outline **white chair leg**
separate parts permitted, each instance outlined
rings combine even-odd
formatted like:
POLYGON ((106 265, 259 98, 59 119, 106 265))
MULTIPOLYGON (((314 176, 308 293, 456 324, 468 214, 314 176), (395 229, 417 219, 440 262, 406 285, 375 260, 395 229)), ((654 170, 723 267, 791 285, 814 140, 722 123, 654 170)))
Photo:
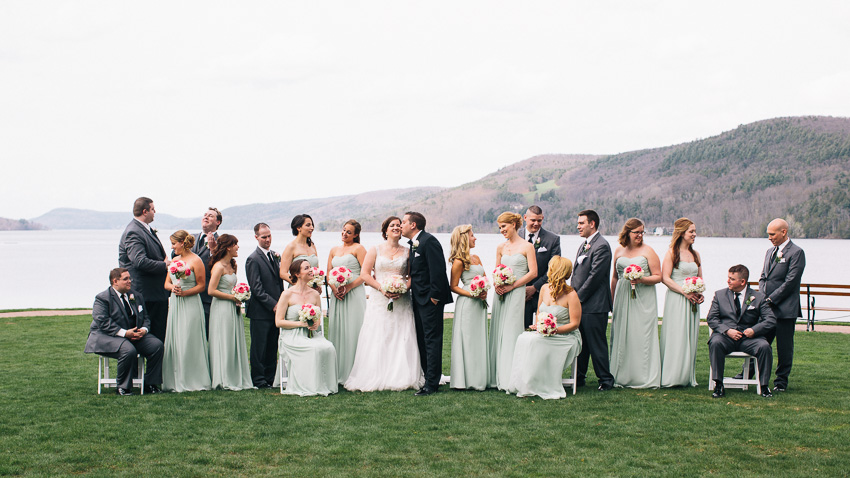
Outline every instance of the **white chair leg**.
MULTIPOLYGON (((742 376, 744 380, 749 380, 750 362, 751 362, 750 358, 745 358, 744 361, 742 376)), ((748 390, 748 384, 744 383, 742 387, 743 390, 748 390)))
POLYGON ((755 374, 756 382, 757 394, 761 395, 761 383, 759 370, 758 366, 758 362, 757 358, 753 355, 752 360, 753 365, 755 368, 755 374))
POLYGON ((572 387, 573 395, 575 395, 577 390, 577 357, 573 360, 571 377, 572 383, 572 387))

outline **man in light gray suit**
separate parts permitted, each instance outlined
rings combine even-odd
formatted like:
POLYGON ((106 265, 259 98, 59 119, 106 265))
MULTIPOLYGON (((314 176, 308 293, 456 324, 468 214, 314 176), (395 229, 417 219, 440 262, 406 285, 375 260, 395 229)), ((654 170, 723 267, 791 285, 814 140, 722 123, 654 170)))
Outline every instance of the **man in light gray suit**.
POLYGON ((775 391, 784 392, 787 388, 789 375, 792 367, 795 327, 797 318, 802 316, 800 301, 800 288, 802 276, 806 264, 804 251, 788 238, 788 225, 785 220, 777 218, 770 222, 767 228, 768 237, 773 245, 766 253, 764 265, 759 281, 759 290, 766 296, 766 300, 777 319, 775 332, 767 335, 768 342, 772 343, 774 334, 776 338, 777 366, 774 387, 775 391))
POLYGON ((584 385, 589 361, 592 357, 594 370, 599 380, 598 391, 605 391, 613 388, 614 379, 610 371, 607 338, 608 313, 612 310, 612 302, 610 286, 610 278, 612 255, 610 246, 598 231, 600 220, 598 214, 591 209, 579 212, 577 226, 580 236, 585 239, 579 248, 573 270, 571 285, 576 291, 582 307, 582 316, 579 328, 583 343, 582 351, 579 355, 577 379, 579 387, 584 385))
POLYGON ((97 295, 93 307, 93 319, 85 348, 85 353, 94 353, 117 359, 118 364, 116 392, 120 395, 132 395, 132 378, 137 366, 137 353, 147 358, 145 378, 146 388, 145 393, 160 393, 159 385, 162 381, 162 370, 163 344, 158 338, 148 332, 150 325, 150 320, 143 296, 132 289, 132 282, 129 272, 123 268, 114 268, 109 275, 111 287, 97 295))
POLYGON ((156 211, 152 199, 140 196, 134 203, 133 211, 134 217, 125 229, 119 243, 119 266, 128 270, 136 291, 144 295, 151 323, 150 332, 164 342, 165 338, 168 309, 168 293, 164 288, 168 265, 172 262, 168 257, 157 235, 157 231, 150 226, 154 219, 156 211))
POLYGON ((776 325, 776 319, 763 293, 751 290, 747 284, 750 272, 744 265, 736 265, 729 268, 727 282, 729 288, 718 290, 715 294, 706 319, 713 332, 708 342, 710 359, 713 375, 709 378, 716 383, 711 397, 718 398, 725 396, 723 378, 726 355, 737 350, 755 356, 757 360, 761 384, 761 395, 766 398, 773 396, 768 386, 772 364, 772 353, 770 345, 764 336, 773 331, 776 325))
POLYGON ((269 226, 263 222, 254 226, 255 237, 259 247, 246 259, 246 273, 251 291, 251 296, 246 305, 246 314, 250 321, 250 333, 251 337, 250 356, 251 373, 253 385, 258 388, 270 388, 274 380, 278 355, 278 344, 279 330, 275 325, 275 315, 279 298, 283 290, 283 282, 279 275, 280 260, 278 255, 270 249, 272 238, 269 226))
POLYGON ((536 311, 541 288, 548 282, 548 264, 552 257, 561 255, 560 240, 559 236, 543 229, 542 224, 544 217, 542 209, 534 204, 528 208, 523 218, 526 225, 525 230, 520 234, 534 246, 536 253, 538 276, 526 285, 525 328, 529 327, 533 320, 533 315, 536 311))

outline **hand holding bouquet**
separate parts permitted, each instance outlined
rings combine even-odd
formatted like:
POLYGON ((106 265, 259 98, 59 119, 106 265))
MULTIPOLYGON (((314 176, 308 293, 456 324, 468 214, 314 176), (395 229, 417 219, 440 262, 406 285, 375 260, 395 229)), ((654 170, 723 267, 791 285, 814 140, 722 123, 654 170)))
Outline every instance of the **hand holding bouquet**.
POLYGON ((310 280, 307 285, 312 288, 316 288, 320 286, 324 283, 325 276, 325 272, 317 267, 312 267, 314 278, 310 280))
MULTIPOLYGON (((494 285, 498 287, 501 286, 511 285, 517 280, 511 268, 503 264, 499 264, 493 272, 494 276, 494 285)), ((504 295, 499 294, 500 301, 504 301, 504 295)))
POLYGON ((250 299, 251 295, 250 288, 247 283, 238 283, 238 284, 232 288, 231 292, 238 301, 244 302, 250 299))
POLYGON ((314 326, 318 321, 322 319, 322 312, 320 307, 312 304, 303 304, 299 313, 299 320, 306 323, 308 326, 308 337, 312 338, 313 332, 310 328, 314 326))
MULTIPOLYGON (((682 290, 685 295, 694 294, 700 294, 705 291, 706 288, 703 279, 700 277, 697 276, 693 277, 689 277, 685 279, 682 288, 682 290)), ((697 303, 692 301, 692 311, 697 313, 697 303)))
POLYGON ((181 279, 190 276, 192 272, 190 266, 186 263, 182 261, 178 260, 172 262, 169 266, 169 273, 175 276, 176 279, 173 282, 175 286, 180 287, 181 285, 181 279))
POLYGON ((553 314, 549 313, 545 313, 538 317, 537 332, 545 336, 551 336, 556 335, 557 331, 557 320, 553 314))
POLYGON ((642 268, 635 264, 631 264, 625 268, 624 272, 624 276, 627 280, 631 281, 631 297, 636 299, 635 285, 634 281, 638 280, 646 275, 642 268))
MULTIPOLYGON (((471 281, 469 286, 471 295, 476 298, 480 298, 483 294, 486 299, 486 292, 489 290, 490 286, 489 282, 485 276, 476 275, 471 281)), ((488 305, 485 298, 481 300, 481 301, 485 309, 487 309, 488 305)))
MULTIPOLYGON (((382 291, 386 293, 398 295, 403 294, 407 292, 407 284, 403 277, 399 275, 393 275, 384 279, 381 284, 382 291)), ((387 310, 391 312, 393 311, 393 303, 394 299, 390 298, 387 305, 387 310)))

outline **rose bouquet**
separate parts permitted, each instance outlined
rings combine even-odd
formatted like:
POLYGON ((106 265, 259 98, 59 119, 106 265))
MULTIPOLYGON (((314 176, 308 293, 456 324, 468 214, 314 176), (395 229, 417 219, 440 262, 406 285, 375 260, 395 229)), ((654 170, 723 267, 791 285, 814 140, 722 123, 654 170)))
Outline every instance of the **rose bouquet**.
MULTIPOLYGON (((312 326, 316 321, 322 319, 322 311, 320 307, 312 304, 303 304, 299 312, 298 316, 300 321, 307 323, 308 326, 312 326)), ((308 329, 308 337, 312 337, 314 332, 308 329)))
POLYGON ((546 313, 541 315, 538 319, 537 328, 537 332, 545 336, 551 336, 556 335, 557 331, 557 320, 553 314, 549 313, 546 313))
POLYGON ((314 277, 309 281, 307 285, 312 288, 315 288, 322 285, 324 282, 325 276, 325 272, 317 267, 313 267, 313 273, 314 277))
MULTIPOLYGON (((407 284, 403 277, 399 275, 393 275, 384 279, 381 284, 382 291, 393 294, 404 294, 407 290, 407 284)), ((389 299, 387 306, 387 310, 391 312, 393 311, 393 299, 389 299)))
MULTIPOLYGON (((693 293, 701 293, 706 290, 704 280, 700 277, 696 276, 694 277, 689 277, 685 279, 682 288, 682 290, 685 295, 693 293)), ((698 307, 696 303, 692 303, 692 311, 697 313, 697 307, 698 307)))
MULTIPOLYGON (((624 278, 630 281, 636 280, 641 278, 646 275, 642 268, 635 264, 631 264, 625 268, 624 273, 624 278)), ((635 284, 631 284, 631 297, 636 299, 635 284)))
POLYGON ((338 287, 343 286, 352 282, 353 275, 351 270, 343 266, 338 267, 334 268, 329 272, 329 282, 338 287))
MULTIPOLYGON (((488 291, 490 289, 490 285, 488 279, 484 276, 476 275, 471 281, 469 285, 471 295, 477 298, 488 291)), ((486 300, 482 300, 483 307, 487 310, 488 306, 486 300)))
POLYGON ((242 302, 247 301, 251 296, 250 287, 245 283, 239 283, 233 287, 231 291, 235 298, 242 302))
MULTIPOLYGON (((513 272, 511 268, 503 264, 499 264, 493 272, 494 276, 494 285, 498 286, 509 285, 513 284, 517 279, 513 272)), ((504 300, 504 295, 499 295, 499 300, 502 301, 504 300)))
POLYGON ((182 261, 178 260, 172 262, 169 267, 169 272, 177 278, 173 281, 174 285, 181 287, 181 279, 190 276, 192 272, 190 266, 182 261))

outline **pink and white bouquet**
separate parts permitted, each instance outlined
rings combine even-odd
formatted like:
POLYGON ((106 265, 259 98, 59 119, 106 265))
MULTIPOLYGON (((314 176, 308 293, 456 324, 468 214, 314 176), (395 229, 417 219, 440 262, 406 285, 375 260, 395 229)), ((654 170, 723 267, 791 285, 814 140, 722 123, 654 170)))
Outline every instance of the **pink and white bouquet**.
MULTIPOLYGON (((685 295, 689 294, 694 293, 700 294, 706 290, 705 283, 701 277, 696 276, 694 277, 689 277, 685 279, 682 288, 682 290, 685 295)), ((692 302, 692 311, 697 313, 697 304, 692 302)))
MULTIPOLYGON (((493 272, 494 276, 494 286, 512 285, 517 279, 513 272, 511 268, 503 264, 499 264, 493 272)), ((500 302, 504 300, 504 295, 499 295, 500 302)))
POLYGON ((248 284, 244 283, 239 283, 232 288, 231 292, 235 298, 242 302, 247 301, 251 296, 250 288, 248 284))
POLYGON ((176 280, 173 281, 174 285, 181 287, 181 279, 190 276, 192 272, 190 266, 182 261, 178 260, 172 262, 169 266, 169 273, 175 276, 176 280))
MULTIPOLYGON (((488 280, 486 276, 476 275, 471 281, 469 285, 471 295, 477 298, 488 291, 490 289, 490 285, 488 280)), ((487 309, 488 305, 486 300, 482 300, 483 307, 487 309)))
POLYGON ((325 276, 325 272, 317 267, 312 267, 314 277, 309 281, 307 285, 312 288, 315 288, 324 284, 325 276))
MULTIPOLYGON (((322 311, 320 307, 312 304, 303 304, 300 311, 298 315, 299 321, 307 323, 308 326, 312 326, 317 321, 322 320, 322 311)), ((312 337, 314 332, 308 329, 308 337, 312 337)))
POLYGON ((546 313, 538 317, 537 332, 545 336, 551 336, 556 335, 558 326, 556 317, 550 313, 546 313))
POLYGON ((340 287, 350 283, 353 281, 353 275, 351 270, 343 266, 339 266, 331 270, 329 274, 329 282, 336 286, 340 287))
MULTIPOLYGON (((399 275, 393 275, 384 279, 381 284, 382 291, 393 294, 403 294, 407 292, 407 284, 404 278, 399 275)), ((387 310, 391 312, 393 311, 393 299, 389 299, 387 306, 387 310)))
MULTIPOLYGON (((639 266, 635 264, 631 264, 624 269, 624 278, 630 281, 637 280, 645 276, 645 271, 639 266)), ((636 299, 635 284, 631 284, 631 297, 636 299)))

